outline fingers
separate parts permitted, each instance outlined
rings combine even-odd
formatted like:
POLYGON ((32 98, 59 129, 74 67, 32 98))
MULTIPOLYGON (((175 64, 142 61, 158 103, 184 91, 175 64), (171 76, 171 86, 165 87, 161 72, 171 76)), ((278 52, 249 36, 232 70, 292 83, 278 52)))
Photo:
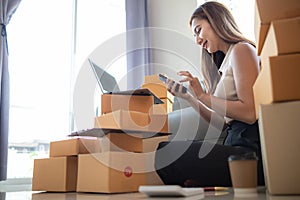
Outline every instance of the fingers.
POLYGON ((193 77, 191 73, 188 71, 180 71, 177 73, 180 77, 181 76, 193 77))
POLYGON ((178 81, 180 82, 180 83, 192 81, 193 79, 189 77, 187 77, 178 81))
POLYGON ((189 71, 179 71, 177 74, 180 76, 184 76, 185 77, 178 82, 184 83, 182 82, 188 82, 192 81, 194 77, 192 75, 189 71))

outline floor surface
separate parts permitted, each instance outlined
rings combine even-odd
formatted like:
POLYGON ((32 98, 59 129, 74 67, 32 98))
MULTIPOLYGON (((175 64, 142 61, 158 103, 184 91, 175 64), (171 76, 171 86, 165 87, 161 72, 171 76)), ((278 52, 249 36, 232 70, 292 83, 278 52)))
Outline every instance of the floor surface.
POLYGON ((192 196, 184 198, 180 197, 160 197, 152 198, 148 197, 144 194, 136 192, 134 193, 110 194, 77 193, 73 192, 69 193, 64 193, 42 192, 35 192, 31 191, 31 179, 18 179, 16 180, 8 180, 0 183, 0 200, 125 200, 147 200, 145 199, 154 200, 168 200, 172 199, 177 200, 198 200, 202 199, 221 200, 300 200, 300 196, 273 196, 268 194, 264 187, 258 187, 257 193, 247 196, 238 196, 234 194, 231 188, 227 191, 223 192, 222 191, 214 192, 206 192, 202 195, 192 196))

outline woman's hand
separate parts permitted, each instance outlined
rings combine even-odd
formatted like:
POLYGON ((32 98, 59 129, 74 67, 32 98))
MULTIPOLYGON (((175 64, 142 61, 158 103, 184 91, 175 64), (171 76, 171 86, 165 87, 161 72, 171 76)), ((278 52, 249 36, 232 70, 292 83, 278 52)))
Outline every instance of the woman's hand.
POLYGON ((186 77, 184 79, 180 80, 181 84, 183 82, 189 82, 189 86, 191 90, 197 99, 201 99, 201 97, 205 94, 200 83, 200 82, 197 77, 193 77, 190 72, 186 71, 181 71, 177 73, 178 75, 186 77))
POLYGON ((173 80, 169 78, 166 81, 166 87, 169 92, 173 95, 184 99, 187 99, 192 96, 191 95, 188 91, 183 92, 183 87, 185 86, 181 85, 183 84, 177 83, 173 80))

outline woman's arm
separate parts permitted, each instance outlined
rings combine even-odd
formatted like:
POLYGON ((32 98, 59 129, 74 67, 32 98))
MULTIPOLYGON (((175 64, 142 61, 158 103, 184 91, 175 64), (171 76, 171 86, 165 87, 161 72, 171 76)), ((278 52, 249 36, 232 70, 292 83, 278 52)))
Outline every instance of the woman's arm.
MULTIPOLYGON (((222 115, 219 114, 209 108, 195 97, 195 96, 188 92, 186 93, 182 93, 182 84, 176 91, 176 85, 174 84, 172 79, 168 79, 166 83, 168 91, 172 93, 173 95, 184 99, 188 101, 191 106, 200 114, 202 118, 206 119, 205 120, 216 128, 222 130, 224 126, 225 122, 224 118, 224 114, 222 115)), ((199 89, 203 92, 201 87, 199 83, 200 88, 199 89)))
POLYGON ((240 43, 235 46, 232 53, 232 58, 231 62, 233 69, 233 75, 234 77, 238 100, 236 101, 226 100, 204 93, 199 96, 198 95, 198 99, 207 106, 212 109, 219 114, 224 113, 227 117, 247 123, 251 124, 256 121, 254 101, 253 90, 252 88, 255 81, 259 72, 259 61, 254 47, 248 44, 244 43, 240 43))

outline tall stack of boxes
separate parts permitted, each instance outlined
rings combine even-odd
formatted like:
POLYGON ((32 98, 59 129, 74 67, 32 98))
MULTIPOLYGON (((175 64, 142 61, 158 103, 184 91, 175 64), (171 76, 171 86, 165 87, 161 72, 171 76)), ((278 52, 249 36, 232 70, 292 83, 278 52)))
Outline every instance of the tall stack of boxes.
POLYGON ((168 116, 166 112, 153 112, 155 104, 153 95, 131 95, 109 94, 103 94, 101 97, 101 115, 96 117, 94 127, 100 130, 110 130, 105 136, 98 138, 87 138, 83 137, 51 142, 50 145, 50 158, 44 159, 36 159, 34 166, 33 184, 32 189, 36 191, 54 191, 63 192, 72 191, 83 192, 106 193, 137 192, 140 185, 158 185, 163 184, 156 172, 154 168, 154 164, 155 150, 160 142, 169 140, 168 131, 168 116))
POLYGON ((299 77, 300 71, 300 0, 288 0, 284 1, 278 0, 256 0, 256 19, 255 24, 257 47, 257 52, 261 59, 261 70, 253 87, 256 112, 257 117, 259 120, 259 125, 266 186, 270 194, 300 194, 300 175, 299 171, 300 165, 300 153, 298 149, 300 142, 300 130, 298 126, 300 117, 300 81, 299 77))
POLYGON ((78 168, 78 178, 77 191, 82 192, 102 192, 107 193, 130 192, 138 191, 138 187, 141 185, 163 184, 156 173, 154 167, 154 161, 155 151, 159 143, 163 141, 168 141, 168 135, 163 135, 169 132, 168 127, 168 115, 165 113, 153 113, 154 102, 154 95, 134 95, 112 94, 103 94, 101 97, 101 115, 95 118, 95 128, 110 129, 113 131, 106 136, 109 140, 109 148, 106 148, 106 152, 102 153, 86 155, 79 155, 78 168), (120 134, 120 130, 126 132, 120 134))

